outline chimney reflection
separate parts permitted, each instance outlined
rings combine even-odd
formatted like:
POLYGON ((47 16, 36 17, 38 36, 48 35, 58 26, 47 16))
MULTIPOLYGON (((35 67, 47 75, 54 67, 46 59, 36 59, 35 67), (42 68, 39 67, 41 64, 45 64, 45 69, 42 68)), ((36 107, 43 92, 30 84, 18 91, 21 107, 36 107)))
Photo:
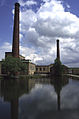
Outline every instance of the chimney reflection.
POLYGON ((28 93, 28 87, 27 89, 28 85, 28 81, 27 83, 28 80, 19 80, 15 79, 17 80, 9 79, 10 80, 5 79, 7 80, 2 80, 1 83, 1 95, 4 99, 5 102, 9 102, 11 105, 11 112, 10 116, 11 114, 11 119, 18 119, 19 112, 18 108, 19 110, 19 97, 23 95, 24 93, 28 93))
POLYGON ((11 101, 11 119, 18 119, 18 98, 16 99, 11 101))
POLYGON ((68 84, 69 81, 67 77, 65 77, 59 76, 61 77, 55 76, 57 77, 53 77, 51 80, 51 84, 55 85, 54 86, 55 91, 57 95, 57 109, 60 110, 61 108, 61 91, 64 86, 68 84))

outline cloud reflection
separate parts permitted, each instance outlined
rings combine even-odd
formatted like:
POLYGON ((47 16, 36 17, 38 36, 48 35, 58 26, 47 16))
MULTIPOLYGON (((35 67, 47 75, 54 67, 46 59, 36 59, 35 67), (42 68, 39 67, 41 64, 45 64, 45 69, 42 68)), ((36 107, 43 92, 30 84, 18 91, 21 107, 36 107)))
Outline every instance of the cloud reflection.
POLYGON ((51 118, 55 119, 59 118, 64 119, 78 119, 79 117, 79 112, 78 114, 79 107, 78 109, 79 103, 79 96, 78 91, 79 93, 79 88, 78 86, 79 82, 75 81, 73 81, 71 80, 69 85, 67 85, 62 89, 61 94, 61 111, 57 111, 57 96, 54 89, 53 85, 48 85, 36 84, 35 86, 28 95, 26 94, 21 97, 19 101, 20 101, 19 108, 19 118, 22 119, 53 119, 51 118))

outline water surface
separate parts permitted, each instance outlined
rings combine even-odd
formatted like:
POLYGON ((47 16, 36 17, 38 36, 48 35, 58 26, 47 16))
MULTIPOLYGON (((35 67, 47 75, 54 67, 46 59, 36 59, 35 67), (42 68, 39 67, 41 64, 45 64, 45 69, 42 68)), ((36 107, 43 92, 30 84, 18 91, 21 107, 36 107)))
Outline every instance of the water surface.
POLYGON ((13 79, 7 80, 1 80, 0 83, 0 119, 38 119, 75 119, 79 119, 79 81, 75 79, 75 80, 70 79, 72 78, 68 78, 66 77, 62 78, 56 77, 58 78, 46 79, 48 78, 40 79, 31 79, 23 80, 25 79, 11 80, 13 79))

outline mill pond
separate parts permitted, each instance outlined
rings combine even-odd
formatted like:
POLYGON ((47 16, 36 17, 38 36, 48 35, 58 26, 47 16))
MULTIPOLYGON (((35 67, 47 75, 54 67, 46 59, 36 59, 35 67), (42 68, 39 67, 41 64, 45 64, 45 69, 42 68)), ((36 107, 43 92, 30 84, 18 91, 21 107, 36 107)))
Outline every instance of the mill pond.
POLYGON ((55 77, 51 79, 50 78, 32 79, 20 79, 14 80, 12 79, 8 80, 6 79, 0 80, 0 119, 79 119, 79 80, 68 77, 58 78, 60 77, 55 77))

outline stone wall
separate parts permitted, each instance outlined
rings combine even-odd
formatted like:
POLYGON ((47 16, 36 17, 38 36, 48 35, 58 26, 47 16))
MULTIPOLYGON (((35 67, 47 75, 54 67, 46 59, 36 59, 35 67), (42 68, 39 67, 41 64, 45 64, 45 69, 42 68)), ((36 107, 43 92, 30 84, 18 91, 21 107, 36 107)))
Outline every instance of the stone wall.
POLYGON ((34 64, 30 62, 29 62, 28 66, 29 65, 28 71, 29 69, 29 74, 33 75, 35 73, 36 69, 35 64, 34 64))
POLYGON ((50 68, 54 65, 52 64, 48 65, 36 65, 36 72, 34 73, 39 74, 49 74, 50 72, 50 68))
POLYGON ((49 73, 50 71, 50 70, 49 66, 36 66, 36 73, 39 74, 37 73, 42 74, 49 73))
POLYGON ((26 64, 27 65, 27 69, 26 74, 29 75, 33 75, 35 73, 36 69, 36 65, 29 60, 23 60, 22 62, 26 64))

